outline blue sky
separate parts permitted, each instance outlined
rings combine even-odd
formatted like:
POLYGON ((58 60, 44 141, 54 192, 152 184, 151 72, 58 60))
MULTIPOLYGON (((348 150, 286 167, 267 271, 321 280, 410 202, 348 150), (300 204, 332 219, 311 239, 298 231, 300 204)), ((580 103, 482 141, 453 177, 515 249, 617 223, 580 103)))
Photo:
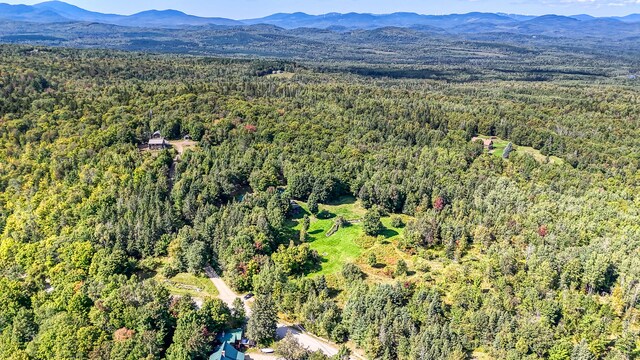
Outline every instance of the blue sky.
MULTIPOLYGON (((640 0, 106 0, 68 0, 67 2, 90 10, 122 14, 129 14, 150 9, 175 9, 199 16, 218 16, 239 19, 259 17, 278 12, 294 12, 299 11, 315 14, 331 12, 349 12, 388 13, 399 11, 415 12, 425 14, 438 14, 461 13, 474 11, 493 12, 501 12, 538 15, 553 13, 567 15, 586 13, 597 16, 626 15, 632 13, 640 13, 640 0)), ((22 3, 34 4, 45 0, 8 0, 0 0, 14 4, 22 3)))

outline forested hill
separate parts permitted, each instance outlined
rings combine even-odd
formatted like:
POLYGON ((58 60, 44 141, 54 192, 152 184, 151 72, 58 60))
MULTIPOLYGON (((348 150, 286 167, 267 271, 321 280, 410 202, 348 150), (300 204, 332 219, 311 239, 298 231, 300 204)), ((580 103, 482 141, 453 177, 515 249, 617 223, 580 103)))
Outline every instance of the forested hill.
MULTIPOLYGON (((412 79, 373 77, 322 65, 304 66, 290 62, 253 61, 0 45, 0 230, 0 359, 205 359, 212 353, 215 333, 241 324, 244 313, 179 282, 195 278, 210 264, 237 290, 255 292, 256 303, 316 334, 360 350, 371 359, 631 359, 640 356, 640 188, 638 146, 640 111, 637 83, 631 80, 591 77, 554 81, 412 79), (143 146, 156 129, 171 140, 189 134, 198 144, 183 154, 169 179, 175 149, 151 151, 143 146), (496 149, 488 152, 482 144, 493 135, 496 149), (200 297, 200 307, 187 295, 200 297), (291 200, 302 206, 295 212, 291 200)), ((271 341, 269 332, 258 332, 251 322, 248 333, 265 345, 271 341)), ((324 359, 324 355, 303 353, 305 358, 324 359)))
POLYGON ((519 64, 532 75, 530 79, 546 78, 548 66, 566 65, 563 72, 627 75, 639 72, 640 26, 636 15, 620 18, 595 18, 583 15, 571 17, 550 15, 538 17, 502 14, 474 13, 437 16, 402 13, 384 15, 335 13, 322 15, 295 14, 276 14, 260 19, 238 20, 198 17, 171 10, 161 11, 148 11, 128 16, 91 12, 56 0, 31 6, 0 4, 0 43, 81 48, 105 48, 131 51, 252 58, 293 59, 300 61, 406 65, 445 66, 420 77, 438 77, 438 71, 466 72, 472 79, 487 78, 468 71, 468 67, 484 66, 497 72, 494 77, 505 79, 514 66, 505 68, 504 63, 519 64))
POLYGON ((483 33, 453 34, 432 29, 414 29, 391 27, 369 30, 338 31, 311 29, 285 29, 268 25, 260 25, 231 27, 203 26, 181 29, 148 29, 91 23, 69 23, 37 24, 25 22, 0 21, 0 43, 6 43, 81 48, 94 48, 192 55, 209 55, 246 58, 289 59, 343 67, 364 64, 380 64, 384 71, 377 72, 382 76, 449 79, 474 80, 502 79, 541 80, 560 77, 571 78, 586 76, 626 76, 640 72, 640 44, 635 37, 622 33, 602 38, 593 37, 535 36, 510 33, 483 33), (408 66, 410 71, 401 71, 408 66))

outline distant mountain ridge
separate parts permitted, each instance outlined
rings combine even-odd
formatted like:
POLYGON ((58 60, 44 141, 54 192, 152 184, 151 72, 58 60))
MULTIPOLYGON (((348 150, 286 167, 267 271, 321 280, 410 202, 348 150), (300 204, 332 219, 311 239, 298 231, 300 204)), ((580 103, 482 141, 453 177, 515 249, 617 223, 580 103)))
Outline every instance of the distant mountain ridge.
POLYGON ((144 27, 156 27, 167 28, 186 26, 219 25, 226 26, 243 25, 243 23, 235 20, 223 18, 208 18, 189 15, 176 10, 150 10, 131 15, 107 14, 89 11, 61 1, 49 1, 33 5, 20 5, 0 4, 0 19, 16 21, 27 21, 39 23, 84 22, 94 22, 114 25, 144 27))
POLYGON ((239 20, 215 17, 202 17, 191 15, 175 10, 150 10, 130 15, 107 14, 90 11, 59 1, 48 1, 34 5, 20 5, 0 4, 0 20, 42 23, 89 22, 113 25, 154 28, 173 28, 189 26, 240 26, 266 24, 286 29, 307 28, 329 29, 334 31, 365 30, 393 27, 434 30, 438 29, 453 33, 468 32, 508 32, 527 33, 536 31, 541 34, 568 34, 572 31, 578 31, 583 27, 593 29, 594 26, 604 26, 603 34, 609 34, 613 31, 621 31, 626 34, 634 34, 640 23, 640 14, 633 14, 622 17, 597 18, 589 15, 560 16, 556 15, 534 16, 512 14, 475 12, 464 14, 436 15, 423 15, 415 13, 401 12, 389 14, 347 13, 330 13, 319 15, 312 15, 304 13, 278 13, 263 18, 239 20))

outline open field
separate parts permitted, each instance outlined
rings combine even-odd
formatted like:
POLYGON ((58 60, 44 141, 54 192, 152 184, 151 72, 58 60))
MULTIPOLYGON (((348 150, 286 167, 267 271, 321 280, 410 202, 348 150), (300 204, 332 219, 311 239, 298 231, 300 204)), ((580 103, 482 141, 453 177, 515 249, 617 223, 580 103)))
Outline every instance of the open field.
POLYGON ((213 285, 208 277, 195 275, 188 273, 180 273, 168 278, 161 274, 160 270, 163 265, 171 261, 167 258, 157 258, 152 261, 148 261, 145 267, 149 267, 140 275, 144 278, 151 278, 163 284, 168 289, 171 294, 181 296, 189 295, 195 298, 201 299, 218 296, 218 292, 215 286, 213 285))
POLYGON ((186 273, 180 273, 168 279, 160 275, 156 275, 156 279, 164 284, 171 293, 175 295, 180 295, 182 296, 189 295, 195 298, 201 298, 216 297, 218 294, 216 288, 206 277, 202 277, 186 273))
MULTIPOLYGON (((547 162, 552 163, 562 163, 565 161, 560 158, 555 156, 547 156, 543 155, 540 151, 535 149, 531 147, 521 146, 513 143, 514 152, 526 153, 530 155, 535 158, 537 162, 543 163, 547 162)), ((489 152, 498 157, 503 157, 504 150, 510 141, 506 140, 496 137, 494 137, 493 142, 494 149, 489 152)), ((477 136, 482 139, 487 139, 491 136, 482 135, 477 136)))
MULTIPOLYGON (((310 247, 318 252, 322 258, 321 270, 309 275, 311 276, 335 274, 341 270, 343 264, 350 262, 357 263, 367 261, 363 255, 372 249, 371 245, 379 242, 388 245, 395 244, 402 235, 402 229, 391 227, 391 216, 386 216, 381 219, 386 228, 379 238, 368 237, 364 234, 361 221, 366 211, 359 202, 350 197, 345 197, 336 203, 319 205, 320 213, 325 212, 326 216, 319 218, 312 215, 309 230, 309 239, 310 247), (342 227, 334 234, 327 238, 326 233, 331 229, 337 216, 341 216, 350 223, 346 226, 342 227)), ((292 223, 294 230, 300 231, 302 215, 292 223)), ((305 212, 309 214, 307 203, 299 202, 305 212)), ((381 255, 387 252, 380 247, 381 255)), ((364 272, 368 270, 363 267, 364 272)))

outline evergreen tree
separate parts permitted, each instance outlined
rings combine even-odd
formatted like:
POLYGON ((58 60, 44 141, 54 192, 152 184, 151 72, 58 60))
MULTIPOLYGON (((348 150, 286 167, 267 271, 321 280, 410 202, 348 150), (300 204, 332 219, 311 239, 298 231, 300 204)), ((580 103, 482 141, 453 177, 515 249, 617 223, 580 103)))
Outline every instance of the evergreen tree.
POLYGON ((252 311, 252 313, 247 324, 247 336, 259 344, 266 345, 275 339, 277 324, 277 316, 276 307, 271 295, 261 295, 256 297, 252 311))
POLYGON ((231 317, 235 327, 241 327, 244 323, 246 319, 246 314, 244 302, 239 298, 235 298, 232 304, 231 311, 231 317))
POLYGON ((503 151, 502 157, 505 159, 508 159, 510 155, 513 150, 513 144, 510 142, 509 142, 503 151))
POLYGON ((313 193, 309 196, 308 203, 308 207, 310 212, 315 215, 316 214, 317 214, 319 210, 318 203, 317 195, 314 193, 313 193))
POLYGON ((596 358, 589 349, 587 342, 583 339, 581 342, 575 345, 571 354, 571 360, 595 360, 596 358))
POLYGON ((369 209, 365 214, 363 221, 363 227, 365 234, 372 236, 376 236, 382 232, 384 228, 381 222, 380 217, 380 212, 376 209, 369 209))
POLYGON ((367 263, 368 261, 369 266, 373 267, 377 265, 378 261, 376 256, 374 252, 370 252, 370 253, 368 256, 367 263))
POLYGON ((394 273, 395 276, 398 277, 405 276, 408 272, 408 267, 406 262, 403 259, 399 259, 396 265, 396 269, 394 273))

